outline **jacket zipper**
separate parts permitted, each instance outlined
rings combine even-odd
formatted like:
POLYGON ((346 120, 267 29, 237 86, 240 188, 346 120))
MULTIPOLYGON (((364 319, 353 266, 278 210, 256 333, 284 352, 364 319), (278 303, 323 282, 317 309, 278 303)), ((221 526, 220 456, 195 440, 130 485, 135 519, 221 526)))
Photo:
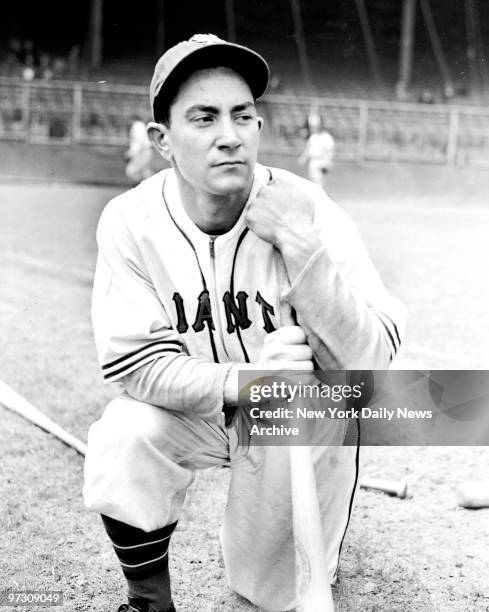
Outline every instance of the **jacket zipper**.
POLYGON ((215 244, 216 237, 214 236, 209 239, 209 248, 211 264, 211 275, 212 273, 211 284, 215 307, 215 311, 213 311, 213 318, 216 324, 219 339, 221 347, 227 358, 230 358, 224 344, 224 335, 221 322, 219 307, 219 299, 217 293, 217 288, 215 264, 215 244))

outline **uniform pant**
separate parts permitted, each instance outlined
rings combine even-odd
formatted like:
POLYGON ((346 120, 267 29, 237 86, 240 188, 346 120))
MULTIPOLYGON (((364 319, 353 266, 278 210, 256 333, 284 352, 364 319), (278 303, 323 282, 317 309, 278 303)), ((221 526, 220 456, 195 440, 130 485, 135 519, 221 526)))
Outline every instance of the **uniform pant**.
MULTIPOLYGON (((198 469, 228 464, 231 468, 231 481, 221 534, 221 542, 228 581, 231 588, 255 604, 269 610, 287 610, 295 605, 295 560, 292 519, 289 454, 287 446, 245 448, 238 445, 237 425, 226 428, 223 421, 216 424, 137 401, 123 394, 108 405, 101 419, 90 428, 86 461, 84 495, 86 506, 92 510, 146 531, 153 531, 178 520, 187 490, 198 469)), ((342 542, 349 518, 355 485, 358 479, 358 457, 356 447, 338 446, 317 446, 312 449, 330 581, 335 577, 342 542)))
POLYGON ((329 168, 326 164, 322 159, 311 158, 308 165, 308 178, 317 185, 324 189, 329 168))

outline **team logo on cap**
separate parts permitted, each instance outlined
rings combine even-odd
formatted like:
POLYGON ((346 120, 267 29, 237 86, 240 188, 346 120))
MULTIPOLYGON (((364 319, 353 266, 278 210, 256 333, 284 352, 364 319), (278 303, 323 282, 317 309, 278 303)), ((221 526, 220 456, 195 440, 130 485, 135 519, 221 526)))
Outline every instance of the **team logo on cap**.
POLYGON ((213 34, 196 34, 189 39, 189 42, 193 42, 201 44, 208 44, 218 42, 223 42, 220 38, 213 34))

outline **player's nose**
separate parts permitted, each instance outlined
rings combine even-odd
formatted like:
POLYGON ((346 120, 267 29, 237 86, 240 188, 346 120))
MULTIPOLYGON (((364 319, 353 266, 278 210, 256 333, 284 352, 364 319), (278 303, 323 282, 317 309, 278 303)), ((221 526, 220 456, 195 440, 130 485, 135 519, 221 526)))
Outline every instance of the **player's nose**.
POLYGON ((219 148, 235 148, 239 147, 242 143, 242 141, 236 126, 231 117, 227 118, 223 118, 220 122, 219 127, 219 131, 216 143, 219 148))

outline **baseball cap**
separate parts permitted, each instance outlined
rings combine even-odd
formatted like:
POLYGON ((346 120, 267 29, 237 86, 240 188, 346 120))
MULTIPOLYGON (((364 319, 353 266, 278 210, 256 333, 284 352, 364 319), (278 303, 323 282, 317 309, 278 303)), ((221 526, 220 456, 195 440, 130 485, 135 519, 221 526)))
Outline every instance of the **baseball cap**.
POLYGON ((160 108, 166 108, 177 93, 179 85, 194 71, 208 67, 219 66, 230 67, 243 76, 247 82, 255 99, 263 95, 268 85, 270 73, 268 65, 264 58, 256 52, 244 46, 228 42, 212 34, 195 34, 188 40, 181 42, 167 50, 160 58, 156 64, 150 85, 149 94, 152 111, 155 117, 155 103, 160 108))

